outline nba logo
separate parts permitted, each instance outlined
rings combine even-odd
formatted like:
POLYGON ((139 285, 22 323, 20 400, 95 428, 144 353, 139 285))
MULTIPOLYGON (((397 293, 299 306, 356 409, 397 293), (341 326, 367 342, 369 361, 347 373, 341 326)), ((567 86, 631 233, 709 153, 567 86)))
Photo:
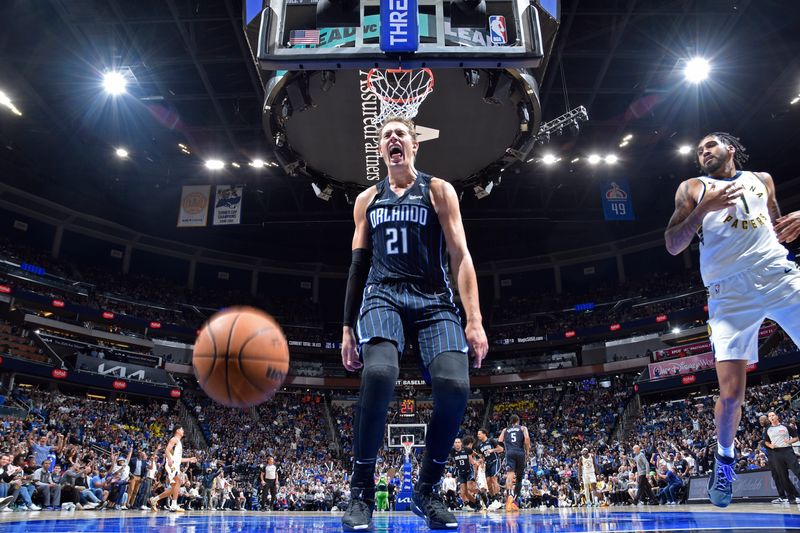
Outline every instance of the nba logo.
POLYGON ((507 33, 505 17, 501 15, 493 15, 489 17, 490 43, 498 45, 502 45, 507 44, 507 33))

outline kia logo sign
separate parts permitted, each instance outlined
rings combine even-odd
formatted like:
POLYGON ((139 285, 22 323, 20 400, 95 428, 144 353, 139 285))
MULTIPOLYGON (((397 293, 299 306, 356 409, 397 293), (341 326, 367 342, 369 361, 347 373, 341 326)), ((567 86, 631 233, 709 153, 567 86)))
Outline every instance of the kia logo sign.
POLYGON ((617 323, 615 324, 613 324, 609 327, 610 331, 617 331, 621 329, 621 325, 617 323))
POLYGON ((160 329, 161 327, 161 323, 157 321, 154 321, 150 322, 150 328, 153 329, 160 329))
POLYGON ((0 293, 9 294, 11 293, 11 287, 7 285, 0 285, 0 293))
POLYGON ((54 298, 51 303, 53 307, 59 308, 63 308, 65 306, 65 302, 61 300, 55 299, 54 298))
POLYGON ((123 380, 114 380, 112 385, 114 389, 121 390, 123 390, 127 388, 127 383, 123 380))
POLYGON ((688 385, 693 383, 696 381, 696 377, 694 374, 690 374, 683 377, 681 381, 683 385, 688 385))
POLYGON ((576 336, 576 332, 574 330, 570 330, 570 331, 565 332, 564 336, 566 337, 564 338, 572 338, 576 336))
POLYGON ((177 389, 172 389, 170 392, 170 396, 173 398, 180 398, 181 396, 181 390, 177 389))
POLYGON ((407 503, 410 504, 412 500, 412 498, 410 497, 399 497, 401 498, 397 498, 397 503, 403 504, 407 503))
POLYGON ((51 372, 51 376, 56 379, 66 379, 68 375, 67 371, 63 369, 58 369, 54 368, 51 372))
POLYGON ((105 311, 102 313, 102 317, 109 320, 113 319, 115 315, 114 314, 114 313, 109 311, 105 311))
POLYGON ((666 321, 668 320, 668 316, 665 314, 661 314, 656 316, 656 321, 657 323, 661 323, 666 321))

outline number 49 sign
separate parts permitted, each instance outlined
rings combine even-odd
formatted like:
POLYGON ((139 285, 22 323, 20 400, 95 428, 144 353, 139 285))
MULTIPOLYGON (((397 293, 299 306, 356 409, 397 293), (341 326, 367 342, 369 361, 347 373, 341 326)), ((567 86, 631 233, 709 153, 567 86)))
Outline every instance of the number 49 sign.
POLYGON ((602 181, 600 185, 601 191, 601 198, 605 220, 633 220, 635 219, 629 185, 626 180, 602 181))

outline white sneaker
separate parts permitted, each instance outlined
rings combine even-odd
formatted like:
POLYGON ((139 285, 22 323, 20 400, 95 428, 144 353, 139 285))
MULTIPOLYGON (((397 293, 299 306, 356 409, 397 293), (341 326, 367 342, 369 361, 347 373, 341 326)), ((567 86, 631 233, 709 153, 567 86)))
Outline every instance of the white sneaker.
POLYGON ((0 509, 0 512, 6 513, 7 512, 13 512, 13 510, 11 507, 7 506, 0 509))
POLYGON ((89 510, 94 509, 100 505, 100 503, 90 502, 86 504, 83 507, 84 510, 89 510))
POLYGON ((31 504, 28 506, 28 510, 35 511, 40 511, 41 509, 41 507, 35 504, 31 504))
POLYGON ((144 511, 148 510, 148 507, 146 505, 142 505, 139 509, 142 510, 146 510, 144 511))
POLYGON ((779 497, 779 498, 774 499, 770 502, 773 504, 777 504, 779 505, 789 501, 787 500, 789 499, 784 499, 779 497))
POLYGON ((800 497, 796 497, 795 499, 795 503, 798 504, 800 504, 800 497))

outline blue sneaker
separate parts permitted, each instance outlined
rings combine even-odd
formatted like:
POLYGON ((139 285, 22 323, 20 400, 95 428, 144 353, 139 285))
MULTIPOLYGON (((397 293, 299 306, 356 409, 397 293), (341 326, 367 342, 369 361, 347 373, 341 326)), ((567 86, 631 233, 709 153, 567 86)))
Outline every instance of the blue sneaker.
POLYGON ((715 464, 708 482, 708 492, 709 498, 712 504, 718 507, 726 507, 731 503, 733 494, 732 484, 737 478, 734 471, 735 458, 724 457, 715 452, 715 464))

